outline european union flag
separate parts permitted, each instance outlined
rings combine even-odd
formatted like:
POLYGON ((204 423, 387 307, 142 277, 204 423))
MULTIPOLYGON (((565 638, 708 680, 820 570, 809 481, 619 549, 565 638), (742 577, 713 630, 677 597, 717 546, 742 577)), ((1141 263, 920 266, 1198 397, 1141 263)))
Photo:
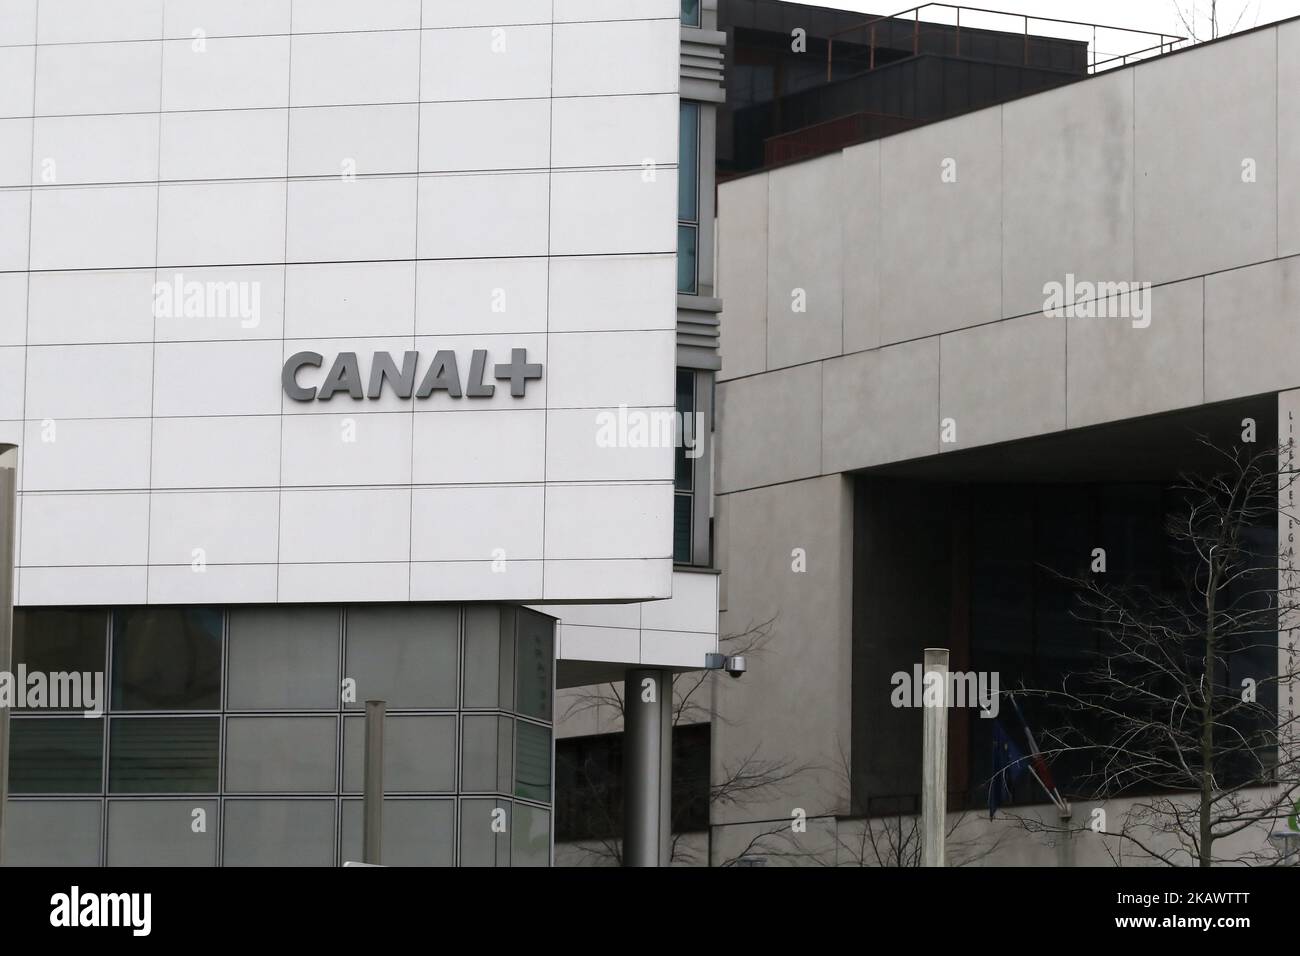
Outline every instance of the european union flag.
POLYGON ((1003 802, 1012 799, 1012 788, 1026 772, 1027 763, 1021 750, 1005 732, 999 719, 993 718, 993 757, 992 761, 993 773, 989 782, 988 803, 990 819, 994 818, 998 806, 1003 802))

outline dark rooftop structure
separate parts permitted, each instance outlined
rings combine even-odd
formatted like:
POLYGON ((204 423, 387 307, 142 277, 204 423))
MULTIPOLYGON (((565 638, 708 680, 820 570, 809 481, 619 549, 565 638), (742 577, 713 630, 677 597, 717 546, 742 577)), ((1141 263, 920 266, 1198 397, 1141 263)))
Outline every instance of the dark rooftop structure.
POLYGON ((727 101, 718 111, 717 159, 719 179, 803 159, 1082 79, 1094 72, 1143 56, 1171 51, 1182 38, 931 2, 893 15, 880 16, 774 0, 719 0, 719 29, 726 33, 725 66, 727 101), (1100 31, 1118 49, 1103 54, 1097 47, 1100 31), (993 23, 998 29, 972 25, 993 23))

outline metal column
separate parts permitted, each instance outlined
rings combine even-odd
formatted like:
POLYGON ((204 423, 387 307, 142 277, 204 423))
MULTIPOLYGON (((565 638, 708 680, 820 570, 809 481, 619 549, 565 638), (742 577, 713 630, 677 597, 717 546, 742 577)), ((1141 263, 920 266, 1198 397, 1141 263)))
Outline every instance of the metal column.
POLYGON ((382 826, 384 791, 383 775, 384 765, 384 728, 386 709, 386 702, 382 700, 367 700, 365 704, 365 732, 363 800, 363 862, 372 865, 382 865, 382 826))
POLYGON ((947 755, 948 696, 949 650, 927 647, 924 651, 923 722, 922 813, 923 867, 945 867, 947 755), (938 703, 931 703, 930 688, 938 681, 938 703))
MULTIPOLYGON (((7 673, 12 671, 12 639, 14 592, 14 565, 16 514, 16 470, 18 451, 15 445, 0 444, 0 672, 7 673)), ((0 863, 4 858, 5 812, 8 794, 9 739, 9 708, 0 708, 0 863)))
POLYGON ((624 692, 624 822, 623 865, 631 867, 668 866, 671 854, 671 795, 672 671, 653 669, 633 669, 626 672, 624 692))

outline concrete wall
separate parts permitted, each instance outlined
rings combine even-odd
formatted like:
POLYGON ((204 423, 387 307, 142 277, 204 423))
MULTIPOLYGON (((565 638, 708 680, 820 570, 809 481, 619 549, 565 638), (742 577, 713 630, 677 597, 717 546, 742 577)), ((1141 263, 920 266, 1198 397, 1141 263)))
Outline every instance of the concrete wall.
MULTIPOLYGON (((671 589, 672 450, 597 447, 598 412, 620 406, 672 412, 676 314, 673 277, 680 27, 674 0, 492 0, 269 0, 265 2, 12 0, 0 12, 0 440, 21 443, 20 604, 486 600, 555 601, 667 598, 671 589), (349 352, 420 350, 422 371, 440 348, 456 350, 465 377, 471 350, 483 347, 494 364, 522 347, 545 371, 518 399, 498 382, 493 398, 294 402, 281 393, 280 365, 296 351, 349 352), (153 286, 181 274, 186 281, 244 283, 261 294, 259 315, 156 315, 153 286)), ((325 373, 306 369, 303 384, 318 385, 325 373)))
POLYGON ((721 618, 722 647, 761 628, 766 632, 759 646, 749 652, 749 672, 740 679, 715 678, 712 758, 714 782, 732 778, 746 762, 775 785, 750 793, 740 805, 713 805, 713 823, 790 816, 796 806, 811 814, 847 808, 851 681, 852 485, 838 476, 723 496, 719 501, 721 567, 726 589, 721 618))
POLYGON ((719 490, 724 493, 1233 398, 1300 384, 1300 264, 1300 177, 1300 115, 1284 106, 1300 93, 1300 22, 1288 22, 798 164, 726 183, 720 189, 719 289, 726 298, 720 379, 719 490), (1149 326, 1136 328, 1128 319, 1046 315, 1046 284, 1075 281, 1152 283, 1149 326), (942 420, 953 419, 955 441, 941 440, 942 420))
MULTIPOLYGON (((724 631, 778 613, 771 649, 743 681, 719 686, 713 776, 755 748, 832 767, 836 746, 849 753, 852 504, 844 472, 1300 386, 1300 112, 1287 107, 1300 93, 1300 22, 1294 20, 795 165, 727 182, 719 190, 719 293, 724 299, 717 444, 724 631), (1149 321, 1048 313, 1048 286, 1070 278, 1096 283, 1150 282, 1149 321), (790 552, 810 540, 807 576, 790 573, 790 552)), ((793 808, 836 810, 843 797, 832 769, 804 775, 786 794, 742 811, 715 810, 715 841, 743 846, 762 825, 748 821, 789 816, 793 808)), ((1035 838, 1003 861, 1069 862, 1035 838)), ((833 823, 809 844, 821 863, 841 852, 833 823)))

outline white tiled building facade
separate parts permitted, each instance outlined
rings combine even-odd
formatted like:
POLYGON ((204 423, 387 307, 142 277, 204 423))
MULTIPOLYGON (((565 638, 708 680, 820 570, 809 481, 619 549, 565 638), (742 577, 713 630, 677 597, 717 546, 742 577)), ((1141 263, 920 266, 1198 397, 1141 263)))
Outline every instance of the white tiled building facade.
MULTIPOLYGON (((13 712, 5 863, 336 864, 359 855, 360 703, 379 696, 390 704, 384 829, 392 863, 530 865, 551 861, 555 655, 577 660, 576 680, 601 668, 699 668, 717 645, 717 574, 674 572, 674 448, 599 440, 604 414, 674 414, 682 302, 677 265, 681 11, 676 0, 6 0, 0 7, 0 445, 19 446, 14 664, 107 671, 106 716, 13 712), (213 818, 210 831, 190 829, 196 808, 213 818), (504 809, 509 830, 489 830, 489 816, 504 809)), ((707 496, 699 494, 697 537, 707 542, 707 496)))
POLYGON ((6 2, 0 33, 0 439, 22 446, 19 602, 26 604, 493 600, 526 601, 662 598, 671 594, 671 449, 599 449, 593 437, 601 408, 673 410, 678 11, 672 2, 515 2, 201 2, 6 2), (320 352, 326 365, 298 372, 303 386, 320 385, 336 355, 354 351, 366 379, 374 352, 420 352, 419 378, 442 349, 454 351, 464 386, 474 350, 485 350, 490 398, 398 398, 291 401, 281 388, 280 366, 295 352, 320 352), (516 348, 544 369, 519 398, 491 374, 516 348))

